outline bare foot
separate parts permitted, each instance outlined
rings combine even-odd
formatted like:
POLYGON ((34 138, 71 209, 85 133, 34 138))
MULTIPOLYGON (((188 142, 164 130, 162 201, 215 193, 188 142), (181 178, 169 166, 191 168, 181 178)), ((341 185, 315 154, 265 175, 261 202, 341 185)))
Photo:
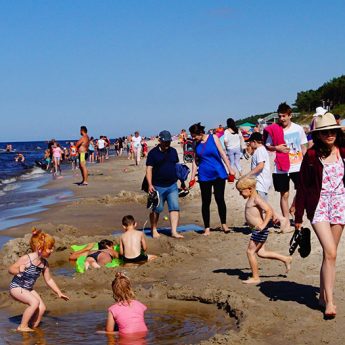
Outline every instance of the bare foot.
POLYGON ((160 236, 160 235, 156 229, 154 230, 152 230, 152 237, 155 238, 159 238, 160 236))
POLYGON ((336 306, 332 304, 326 304, 326 306, 324 314, 325 318, 330 319, 334 318, 336 315, 336 306))
POLYGON ((226 224, 222 224, 222 229, 224 232, 225 233, 230 233, 231 231, 226 224))
POLYGON ((246 280, 241 281, 243 282, 241 283, 248 284, 259 284, 261 282, 260 278, 250 278, 246 280))
POLYGON ((175 234, 175 232, 171 234, 171 237, 176 238, 184 238, 184 236, 176 232, 175 234))
POLYGON ((206 228, 203 234, 205 236, 209 236, 210 234, 210 228, 206 228))
POLYGON ((291 264, 293 259, 292 256, 288 256, 285 262, 286 272, 287 273, 289 272, 291 268, 291 264))
POLYGON ((26 327, 20 326, 18 326, 17 331, 24 332, 33 332, 35 331, 31 328, 27 326, 26 327))
POLYGON ((280 221, 280 228, 281 232, 285 233, 290 231, 291 225, 290 227, 290 222, 289 218, 287 218, 283 217, 280 221))

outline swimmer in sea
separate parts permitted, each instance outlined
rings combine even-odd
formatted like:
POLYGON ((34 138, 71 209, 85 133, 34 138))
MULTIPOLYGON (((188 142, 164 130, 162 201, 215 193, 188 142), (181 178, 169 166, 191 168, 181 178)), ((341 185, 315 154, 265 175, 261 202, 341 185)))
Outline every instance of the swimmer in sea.
POLYGON ((23 154, 22 153, 18 153, 15 158, 15 161, 19 163, 23 163, 25 160, 25 158, 23 154))

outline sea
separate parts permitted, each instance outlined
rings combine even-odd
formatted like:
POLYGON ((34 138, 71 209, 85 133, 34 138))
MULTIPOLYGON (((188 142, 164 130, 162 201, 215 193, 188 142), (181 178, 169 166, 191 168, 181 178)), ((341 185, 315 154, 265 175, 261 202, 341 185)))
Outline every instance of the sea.
MULTIPOLYGON (((56 188, 52 190, 48 190, 43 187, 52 179, 52 175, 38 166, 36 162, 41 161, 48 146, 48 142, 44 141, 32 141, 30 142, 12 142, 0 143, 0 249, 5 241, 5 236, 1 236, 1 231, 22 224, 35 220, 35 214, 46 209, 46 206, 62 201, 72 197, 72 192, 56 188), (23 154, 25 158, 25 162, 16 162, 15 158, 19 153, 23 154), (8 144, 12 145, 12 151, 8 152, 6 149, 8 144)), ((70 140, 59 140, 61 147, 69 147, 70 140)), ((69 164, 64 164, 61 169, 71 168, 69 164)))

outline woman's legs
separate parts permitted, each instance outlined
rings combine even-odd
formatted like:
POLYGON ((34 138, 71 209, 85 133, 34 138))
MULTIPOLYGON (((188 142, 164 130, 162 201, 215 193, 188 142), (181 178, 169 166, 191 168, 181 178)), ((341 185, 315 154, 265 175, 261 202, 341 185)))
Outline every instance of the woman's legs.
POLYGON ((199 181, 201 193, 202 203, 202 215, 204 223, 205 231, 204 235, 209 235, 210 233, 210 208, 212 192, 212 181, 210 182, 203 182, 199 181))
POLYGON ((242 174, 242 169, 240 164, 240 160, 242 153, 240 147, 233 149, 234 160, 234 164, 239 173, 240 177, 242 174))
POLYGON ((332 225, 327 222, 321 222, 312 225, 315 232, 318 238, 323 249, 323 260, 320 272, 320 304, 325 303, 326 308, 324 313, 327 315, 336 315, 336 307, 333 301, 333 293, 335 278, 335 269, 336 263, 337 249, 339 242, 343 229, 343 225, 332 225))
POLYGON ((225 186, 226 181, 222 179, 218 179, 214 181, 213 180, 214 194, 218 209, 218 212, 222 226, 224 232, 229 232, 229 230, 226 224, 226 216, 227 210, 224 198, 225 186))
POLYGON ((234 169, 235 162, 235 158, 234 151, 233 149, 227 149, 227 153, 230 163, 231 168, 234 169))

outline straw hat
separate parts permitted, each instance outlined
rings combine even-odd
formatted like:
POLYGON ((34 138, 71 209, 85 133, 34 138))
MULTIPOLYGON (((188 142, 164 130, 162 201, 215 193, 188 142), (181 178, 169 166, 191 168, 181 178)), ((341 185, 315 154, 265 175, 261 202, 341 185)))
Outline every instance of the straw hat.
POLYGON ((323 115, 316 116, 313 125, 313 127, 312 132, 317 131, 319 131, 329 129, 339 129, 342 127, 341 126, 337 124, 334 115, 331 113, 327 112, 323 115))
POLYGON ((318 116, 323 115, 328 112, 327 111, 327 110, 322 107, 318 107, 317 106, 316 111, 313 115, 313 117, 317 117, 318 116))

